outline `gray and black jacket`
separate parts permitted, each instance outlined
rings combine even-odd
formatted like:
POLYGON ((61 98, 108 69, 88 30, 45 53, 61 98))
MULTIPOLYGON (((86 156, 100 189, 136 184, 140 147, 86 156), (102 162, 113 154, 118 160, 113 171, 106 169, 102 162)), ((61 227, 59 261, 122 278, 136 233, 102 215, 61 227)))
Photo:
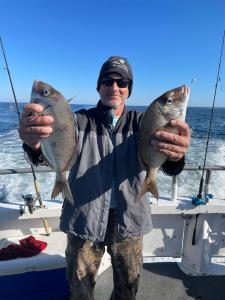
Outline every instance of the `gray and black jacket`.
MULTIPOLYGON (((75 113, 75 121, 77 124, 79 139, 79 151, 77 159, 70 172, 69 179, 70 188, 74 197, 74 207, 69 201, 65 200, 63 205, 60 223, 60 227, 62 231, 87 239, 94 241, 104 241, 107 226, 113 181, 114 179, 115 193, 117 204, 118 238, 123 239, 129 237, 140 236, 150 232, 152 227, 150 202, 148 198, 148 193, 139 201, 136 200, 145 177, 145 171, 141 170, 138 163, 137 152, 137 142, 139 129, 142 113, 134 111, 129 111, 125 108, 114 129, 112 127, 112 121, 113 117, 111 109, 104 106, 99 102, 96 107, 87 110, 83 109, 75 113)), ((177 175, 182 171, 184 164, 184 160, 177 162, 167 162, 163 164, 162 170, 169 175, 177 175)), ((32 159, 32 153, 28 153, 35 164, 35 155, 32 159)), ((26 151, 29 152, 26 146, 26 151)))

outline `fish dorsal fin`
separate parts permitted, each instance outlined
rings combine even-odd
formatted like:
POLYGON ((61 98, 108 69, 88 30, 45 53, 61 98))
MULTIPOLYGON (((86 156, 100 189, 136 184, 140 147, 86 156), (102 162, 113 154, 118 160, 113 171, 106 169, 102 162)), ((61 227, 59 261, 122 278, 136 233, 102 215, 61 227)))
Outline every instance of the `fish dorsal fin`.
POLYGON ((77 97, 76 96, 74 96, 68 99, 67 100, 68 104, 69 103, 74 99, 77 97))

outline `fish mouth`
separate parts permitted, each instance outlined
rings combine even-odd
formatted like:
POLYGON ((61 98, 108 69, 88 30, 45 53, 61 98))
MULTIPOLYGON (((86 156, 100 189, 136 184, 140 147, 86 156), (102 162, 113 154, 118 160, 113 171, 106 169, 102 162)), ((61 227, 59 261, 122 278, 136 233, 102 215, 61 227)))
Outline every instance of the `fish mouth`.
POLYGON ((185 121, 186 116, 186 112, 189 98, 190 94, 190 89, 187 85, 183 85, 182 88, 181 92, 183 97, 183 105, 179 106, 178 107, 178 112, 181 119, 181 120, 185 121))
POLYGON ((40 80, 34 80, 33 83, 31 91, 31 100, 36 99, 40 99, 40 95, 37 93, 38 87, 39 82, 40 84, 40 80))
POLYGON ((187 97, 188 97, 190 93, 190 89, 187 85, 183 85, 181 89, 181 92, 182 96, 187 97))
POLYGON ((180 93, 181 100, 179 104, 177 106, 177 110, 182 114, 186 109, 190 93, 190 89, 187 85, 183 85, 181 88, 180 93))
POLYGON ((42 81, 38 80, 34 80, 32 87, 32 92, 37 90, 37 85, 42 81))

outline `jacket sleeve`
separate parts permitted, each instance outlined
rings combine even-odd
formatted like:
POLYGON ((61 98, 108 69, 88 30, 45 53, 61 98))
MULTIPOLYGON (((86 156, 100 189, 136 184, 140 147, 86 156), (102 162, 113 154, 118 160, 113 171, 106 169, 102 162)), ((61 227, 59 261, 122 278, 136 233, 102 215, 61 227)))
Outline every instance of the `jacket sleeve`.
POLYGON ((179 174, 183 171, 185 164, 185 158, 184 156, 181 160, 177 161, 171 161, 167 160, 162 166, 161 169, 166 175, 175 176, 179 174))

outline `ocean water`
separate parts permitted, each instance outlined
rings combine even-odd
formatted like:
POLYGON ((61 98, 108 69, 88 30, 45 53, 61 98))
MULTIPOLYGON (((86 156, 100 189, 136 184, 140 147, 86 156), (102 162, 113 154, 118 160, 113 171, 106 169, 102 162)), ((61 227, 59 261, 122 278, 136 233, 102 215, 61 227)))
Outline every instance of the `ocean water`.
MULTIPOLYGON (((20 141, 17 130, 18 126, 18 118, 15 105, 11 103, 0 102, 0 169, 4 169, 30 167, 24 156, 21 139, 20 141)), ((192 135, 190 148, 186 156, 186 165, 192 164, 197 167, 203 165, 206 145, 206 140, 208 132, 211 109, 202 107, 198 108, 189 107, 187 111, 186 121, 192 129, 192 135)), ((214 112, 209 144, 206 164, 211 166, 216 165, 225 167, 225 108, 215 108, 214 112)), ((16 201, 21 200, 22 195, 31 193, 35 196, 32 174, 14 174, 12 175, 0 175, 0 201, 16 201)), ((197 195, 202 171, 183 171, 178 177, 178 194, 181 196, 192 196, 197 195)), ((216 197, 221 199, 221 201, 225 201, 225 171, 214 171, 212 175, 210 188, 210 192, 216 197)), ((55 173, 38 173, 37 176, 41 189, 41 195, 43 200, 50 198, 55 178, 55 173)), ((169 197, 171 188, 171 177, 167 176, 161 172, 158 173, 158 183, 160 196, 169 197)), ((89 108, 93 105, 78 105, 72 104, 72 109, 75 111, 81 108, 89 108)), ((128 107, 135 110, 144 112, 147 108, 143 106, 128 107)), ((19 103, 19 108, 21 111, 24 104, 19 103)))

